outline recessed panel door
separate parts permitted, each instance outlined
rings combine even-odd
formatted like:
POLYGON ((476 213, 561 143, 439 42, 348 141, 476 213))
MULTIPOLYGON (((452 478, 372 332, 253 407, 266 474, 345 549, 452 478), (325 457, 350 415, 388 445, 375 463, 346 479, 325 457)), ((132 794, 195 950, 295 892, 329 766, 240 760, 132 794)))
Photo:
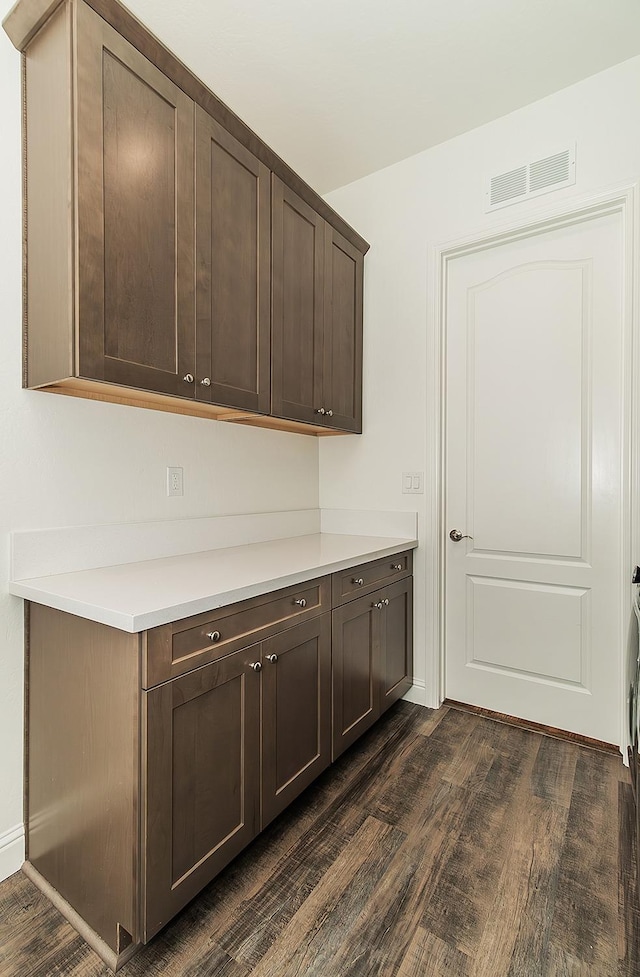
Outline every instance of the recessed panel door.
POLYGON ((623 415, 622 233, 619 215, 598 216, 452 259, 447 287, 446 592, 446 696, 613 743, 620 732, 622 583, 623 415))
POLYGON ((385 710, 404 695, 411 688, 413 671, 413 577, 408 577, 385 588, 384 593, 385 606, 382 621, 383 635, 381 645, 380 679, 381 687, 380 695, 381 711, 385 710))
POLYGON ((272 368, 272 413, 277 416, 320 424, 324 413, 323 396, 324 307, 323 276, 325 239, 324 234, 325 222, 317 213, 274 175, 273 181, 272 238, 273 267, 272 368))
POLYGON ((197 352, 195 386, 197 399, 251 411, 270 412, 270 174, 267 167, 227 132, 201 108, 196 106, 196 229, 197 251, 197 352))
POLYGON ((331 763, 331 617, 328 613, 263 641, 263 760, 262 827, 270 822, 331 763))
POLYGON ((382 623, 384 606, 380 592, 354 600, 334 610, 332 616, 333 712, 333 756, 334 760, 376 721, 381 712, 380 689, 382 623))
POLYGON ((85 4, 77 4, 77 101, 78 281, 76 317, 80 323, 77 371, 80 376, 185 397, 194 396, 195 343, 194 272, 194 104, 184 93, 85 4))
POLYGON ((327 412, 324 416, 324 423, 342 430, 360 433, 362 429, 362 338, 363 254, 327 223, 326 235, 324 273, 325 279, 324 306, 325 336, 324 363, 324 406, 327 412))
POLYGON ((256 644, 143 693, 143 711, 146 727, 144 750, 146 781, 143 872, 145 888, 144 925, 145 942, 251 841, 259 829, 260 781, 260 671, 251 666, 260 663, 260 644, 256 644))

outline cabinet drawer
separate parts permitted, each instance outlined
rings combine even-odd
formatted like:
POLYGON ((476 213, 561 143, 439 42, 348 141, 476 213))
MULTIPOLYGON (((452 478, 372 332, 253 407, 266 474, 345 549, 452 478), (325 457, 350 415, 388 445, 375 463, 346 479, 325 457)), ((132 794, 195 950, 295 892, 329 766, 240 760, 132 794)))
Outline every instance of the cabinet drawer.
POLYGON ((395 581, 412 573, 412 552, 411 550, 332 574, 332 603, 334 607, 345 603, 361 595, 369 593, 382 585, 395 581))
POLYGON ((194 617, 188 618, 147 631, 143 677, 143 688, 149 688, 230 654, 239 649, 292 626, 304 620, 313 618, 330 609, 330 577, 324 577, 234 604, 194 617))

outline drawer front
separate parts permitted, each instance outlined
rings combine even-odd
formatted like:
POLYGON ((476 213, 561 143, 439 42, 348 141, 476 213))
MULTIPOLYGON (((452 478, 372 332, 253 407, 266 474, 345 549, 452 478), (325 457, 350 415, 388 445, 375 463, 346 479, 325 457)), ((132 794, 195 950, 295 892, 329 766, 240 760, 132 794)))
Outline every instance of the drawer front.
POLYGON ((336 607, 387 584, 412 574, 412 551, 411 550, 332 574, 332 605, 336 607))
POLYGON ((281 590, 153 629, 147 632, 143 687, 147 689, 208 663, 226 656, 241 648, 321 614, 330 609, 330 577, 324 577, 281 590))

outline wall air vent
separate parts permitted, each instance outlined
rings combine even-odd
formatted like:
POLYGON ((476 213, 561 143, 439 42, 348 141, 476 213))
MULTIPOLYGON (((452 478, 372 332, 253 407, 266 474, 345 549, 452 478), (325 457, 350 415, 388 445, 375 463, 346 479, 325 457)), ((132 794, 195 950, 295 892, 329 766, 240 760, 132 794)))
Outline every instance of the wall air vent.
POLYGON ((490 178, 486 196, 487 203, 486 208, 487 212, 574 184, 576 176, 575 165, 576 154, 575 143, 572 147, 541 159, 533 161, 490 178))

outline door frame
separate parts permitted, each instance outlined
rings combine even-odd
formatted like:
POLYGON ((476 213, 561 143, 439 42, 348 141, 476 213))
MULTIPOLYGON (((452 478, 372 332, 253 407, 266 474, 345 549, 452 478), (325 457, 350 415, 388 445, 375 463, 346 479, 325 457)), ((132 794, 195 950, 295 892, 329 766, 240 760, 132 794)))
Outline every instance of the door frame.
MULTIPOLYGON (((633 183, 569 201, 565 200, 556 208, 510 221, 494 229, 433 247, 428 272, 429 293, 433 296, 431 311, 433 328, 427 330, 427 392, 426 457, 433 459, 429 480, 426 514, 426 537, 431 543, 426 555, 426 608, 427 630, 426 641, 428 658, 426 665, 427 705, 438 708, 445 697, 446 660, 445 655, 446 548, 444 544, 446 487, 446 329, 449 264, 455 259, 497 247, 522 238, 583 223, 602 216, 619 214, 622 222, 623 250, 622 340, 624 369, 623 377, 622 496, 623 526, 622 564, 620 568, 620 605, 621 635, 627 634, 632 611, 633 587, 630 580, 634 557, 640 561, 640 389, 634 392, 633 376, 640 378, 640 325, 638 311, 640 243, 638 237, 640 226, 640 183, 633 183)), ((627 738, 625 726, 625 692, 622 681, 624 646, 616 663, 620 691, 619 742, 624 757, 627 738)))

